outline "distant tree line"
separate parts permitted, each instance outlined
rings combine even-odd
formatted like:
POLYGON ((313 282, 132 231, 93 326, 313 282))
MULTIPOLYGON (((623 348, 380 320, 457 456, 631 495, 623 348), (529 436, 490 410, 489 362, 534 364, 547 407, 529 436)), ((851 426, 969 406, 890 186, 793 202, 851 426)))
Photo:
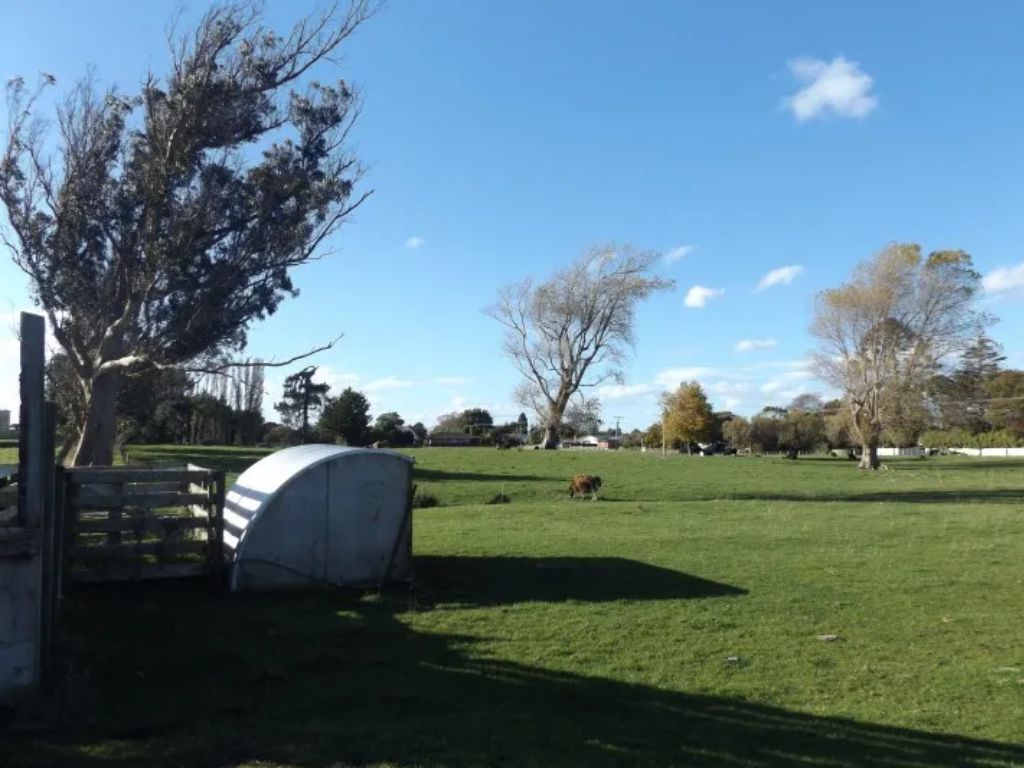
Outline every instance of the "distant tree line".
MULTIPOLYGON (((1005 359, 998 344, 981 331, 947 372, 930 376, 921 386, 888 395, 885 422, 878 439, 880 447, 1010 447, 1024 445, 1024 371, 1001 367, 1005 359)), ((715 412, 699 382, 687 382, 662 397, 662 418, 643 432, 636 430, 623 438, 623 447, 662 447, 664 429, 666 446, 675 450, 692 450, 696 445, 719 441, 738 450, 796 453, 843 449, 852 457, 863 449, 848 405, 841 399, 825 401, 816 394, 802 394, 785 406, 768 406, 749 419, 727 412, 715 412)))
MULTIPOLYGON (((179 368, 147 369, 126 378, 118 393, 116 433, 116 444, 140 443, 255 445, 263 439, 265 425, 262 413, 264 390, 264 370, 258 359, 224 369, 221 373, 196 377, 179 368)), ((62 460, 71 453, 81 438, 82 413, 88 408, 84 391, 77 383, 76 373, 64 353, 53 354, 47 365, 47 396, 57 405, 57 435, 62 460)))

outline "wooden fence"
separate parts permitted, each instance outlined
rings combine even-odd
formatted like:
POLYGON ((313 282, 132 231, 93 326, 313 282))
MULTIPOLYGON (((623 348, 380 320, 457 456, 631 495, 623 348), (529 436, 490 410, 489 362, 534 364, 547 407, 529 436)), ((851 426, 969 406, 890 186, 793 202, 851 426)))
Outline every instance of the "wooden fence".
POLYGON ((223 538, 224 472, 189 465, 182 468, 75 468, 62 471, 62 500, 64 535, 64 577, 73 581, 116 581, 169 578, 220 574, 224 565, 223 538))

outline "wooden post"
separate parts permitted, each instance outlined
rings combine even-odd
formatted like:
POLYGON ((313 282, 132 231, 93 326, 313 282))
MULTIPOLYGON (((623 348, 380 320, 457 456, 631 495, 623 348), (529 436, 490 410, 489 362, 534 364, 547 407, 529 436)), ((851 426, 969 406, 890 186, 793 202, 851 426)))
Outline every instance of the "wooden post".
POLYGON ((55 433, 56 405, 51 402, 45 402, 43 413, 44 498, 42 524, 42 551, 41 600, 42 605, 41 628, 42 667, 45 673, 52 641, 57 607, 56 592, 58 580, 59 566, 56 553, 55 539, 57 535, 55 516, 55 433))
POLYGON ((45 321, 41 316, 22 312, 21 316, 20 375, 19 466, 19 522, 23 527, 39 529, 42 525, 44 498, 44 430, 45 321))
POLYGON ((63 596, 65 584, 65 558, 67 494, 67 476, 63 466, 55 465, 54 485, 55 489, 54 527, 55 599, 58 605, 63 596))
POLYGON ((224 566, 224 520, 223 516, 226 491, 226 476, 224 471, 216 471, 211 474, 211 501, 210 516, 214 526, 209 544, 210 550, 209 554, 213 573, 216 579, 220 579, 224 566))
MULTIPOLYGON (((44 444, 45 424, 44 401, 45 349, 45 322, 41 316, 22 312, 20 318, 20 371, 19 388, 20 394, 18 480, 18 522, 26 533, 35 537, 34 546, 42 546, 45 498, 45 448, 44 444)), ((33 555, 32 583, 26 586, 34 593, 35 603, 32 608, 38 632, 35 636, 32 678, 33 685, 38 683, 44 657, 46 600, 42 570, 45 565, 45 557, 38 550, 33 555)))

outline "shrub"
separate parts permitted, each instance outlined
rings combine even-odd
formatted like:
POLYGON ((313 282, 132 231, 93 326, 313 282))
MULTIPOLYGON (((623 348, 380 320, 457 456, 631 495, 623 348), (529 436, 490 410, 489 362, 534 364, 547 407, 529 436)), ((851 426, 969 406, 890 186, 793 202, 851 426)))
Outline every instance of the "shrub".
POLYGON ((1022 442, 1014 433, 1008 430, 996 430, 975 434, 963 429, 953 429, 949 430, 932 430, 923 434, 920 443, 927 448, 990 448, 1019 447, 1022 442))
POLYGON ((435 507, 439 505, 437 497, 432 494, 426 493, 418 493, 413 496, 412 506, 414 509, 435 507))

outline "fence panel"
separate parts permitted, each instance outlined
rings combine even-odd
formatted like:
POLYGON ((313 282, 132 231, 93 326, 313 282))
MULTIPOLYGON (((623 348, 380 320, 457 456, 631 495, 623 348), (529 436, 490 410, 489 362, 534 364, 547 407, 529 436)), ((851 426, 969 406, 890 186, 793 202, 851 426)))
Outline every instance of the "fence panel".
POLYGON ((182 468, 75 468, 64 472, 65 576, 74 581, 115 581, 171 578, 219 574, 223 567, 222 525, 225 477, 223 472, 190 465, 182 468))

